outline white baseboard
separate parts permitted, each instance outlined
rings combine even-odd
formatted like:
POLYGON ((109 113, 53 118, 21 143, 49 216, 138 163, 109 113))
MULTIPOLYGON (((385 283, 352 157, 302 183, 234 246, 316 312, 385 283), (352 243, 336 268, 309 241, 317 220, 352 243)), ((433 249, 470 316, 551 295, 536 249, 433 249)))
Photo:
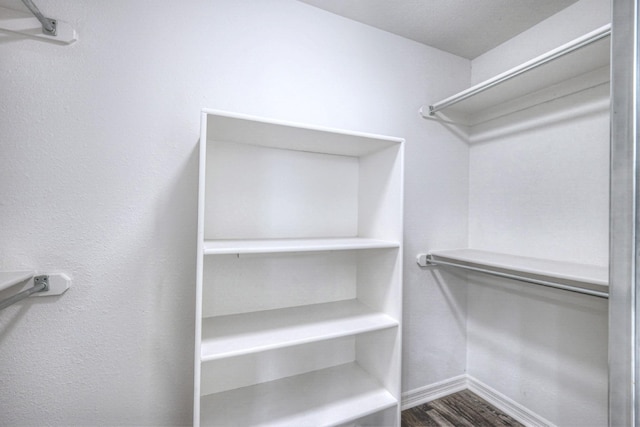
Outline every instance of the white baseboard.
POLYGON ((491 404, 516 420, 527 426, 534 427, 556 427, 554 424, 501 393, 490 387, 484 383, 471 376, 467 375, 468 389, 491 404))
POLYGON ((466 375, 461 375, 446 380, 413 390, 408 392, 402 393, 402 399, 401 406, 402 410, 408 409, 453 393, 467 389, 467 379, 466 375))
POLYGON ((521 423, 530 427, 556 427, 554 424, 473 377, 466 375, 456 376, 456 377, 403 393, 402 396, 402 410, 408 409, 453 393, 467 389, 473 392, 486 401, 521 423))

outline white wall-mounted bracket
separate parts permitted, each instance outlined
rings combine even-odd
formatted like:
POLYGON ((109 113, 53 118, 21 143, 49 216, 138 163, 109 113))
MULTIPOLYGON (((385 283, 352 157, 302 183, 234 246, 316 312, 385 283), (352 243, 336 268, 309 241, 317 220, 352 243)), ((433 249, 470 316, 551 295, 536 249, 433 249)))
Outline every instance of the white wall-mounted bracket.
MULTIPOLYGON (((48 277, 47 289, 43 290, 44 291, 34 293, 32 296, 54 296, 63 294, 70 286, 71 281, 69 277, 64 274, 58 273, 60 274, 49 274, 44 277, 48 277)), ((34 276, 34 285, 36 278, 44 276, 34 276)))
POLYGON ((7 298, 0 300, 0 310, 10 306, 30 296, 54 296, 63 294, 69 288, 71 281, 69 277, 64 274, 37 275, 33 272, 19 271, 21 272, 0 272, 0 290, 16 287, 23 286, 22 290, 7 298), (33 285, 26 288, 24 287, 29 284, 33 285))
POLYGON ((3 7, 0 7, 0 31, 22 35, 59 44, 70 44, 76 41, 77 37, 76 33, 69 23, 56 19, 46 18, 49 22, 53 21, 55 34, 47 31, 43 31, 43 24, 32 14, 28 12, 15 10, 3 7))
POLYGON ((430 265, 429 255, 425 253, 421 253, 416 256, 416 260, 417 264, 421 267, 427 267, 432 265, 431 263, 430 265))

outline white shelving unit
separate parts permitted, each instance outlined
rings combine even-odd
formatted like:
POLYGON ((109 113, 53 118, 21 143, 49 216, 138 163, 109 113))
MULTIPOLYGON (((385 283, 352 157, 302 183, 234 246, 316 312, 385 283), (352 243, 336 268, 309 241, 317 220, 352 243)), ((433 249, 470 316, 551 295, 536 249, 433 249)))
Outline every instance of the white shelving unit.
POLYGON ((298 124, 213 110, 203 110, 200 155, 195 366, 194 425, 328 425, 400 425, 400 377, 401 355, 403 139, 298 124))
POLYGON ((609 82, 610 54, 610 39, 611 25, 606 25, 515 67, 430 105, 421 107, 422 117, 473 126, 512 112, 591 88, 609 82))

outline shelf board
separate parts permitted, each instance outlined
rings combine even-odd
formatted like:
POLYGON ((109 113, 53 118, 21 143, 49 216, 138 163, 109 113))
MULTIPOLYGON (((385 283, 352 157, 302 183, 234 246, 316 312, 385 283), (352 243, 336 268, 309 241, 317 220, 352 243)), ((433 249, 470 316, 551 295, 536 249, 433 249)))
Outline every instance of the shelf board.
POLYGON ((360 157, 402 143, 403 139, 386 136, 310 125, 271 119, 216 110, 204 109, 203 114, 207 115, 207 139, 248 144, 283 149, 360 157))
POLYGON ((236 254, 249 254, 272 253, 326 251, 372 249, 399 248, 399 242, 363 238, 323 238, 319 239, 263 239, 251 240, 247 239, 239 240, 205 240, 203 250, 205 255, 236 254))
POLYGON ((535 279, 546 280, 593 291, 608 293, 608 268, 606 267, 519 256, 472 249, 459 249, 453 250, 434 251, 430 253, 437 265, 437 260, 451 261, 469 266, 524 276, 535 279))
POLYGON ((374 311, 355 299, 335 302, 318 304, 216 317, 204 318, 202 326, 201 359, 203 362, 273 349, 364 333, 398 326, 398 321, 386 314, 374 311))
POLYGON ((593 74, 594 71, 610 66, 610 26, 605 26, 557 48, 440 101, 433 103, 433 107, 440 109, 441 113, 430 115, 428 111, 423 111, 423 116, 429 118, 441 117, 471 125, 477 124, 492 118, 491 109, 529 95, 537 94, 534 98, 536 103, 544 102, 560 96, 564 96, 602 83, 601 73, 593 74), (561 83, 569 80, 573 81, 570 91, 557 88, 561 83), (555 88, 545 93, 545 88, 555 88), (581 76, 584 76, 583 81, 579 82, 581 76))
POLYGON ((344 424, 395 406, 399 403, 394 397, 355 363, 347 364, 251 386, 201 397, 201 425, 248 426, 324 426, 344 424))
POLYGON ((32 278, 36 274, 32 271, 18 271, 14 272, 0 272, 0 291, 21 283, 26 281, 32 278))

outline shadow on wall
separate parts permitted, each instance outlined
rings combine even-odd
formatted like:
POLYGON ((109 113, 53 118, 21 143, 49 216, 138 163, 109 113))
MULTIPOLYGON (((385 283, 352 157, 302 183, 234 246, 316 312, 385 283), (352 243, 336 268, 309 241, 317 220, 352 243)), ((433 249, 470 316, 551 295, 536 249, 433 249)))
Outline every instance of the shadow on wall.
MULTIPOLYGON (((523 132, 534 129, 572 122, 577 119, 583 119, 609 112, 609 84, 605 83, 573 94, 518 111, 512 114, 499 117, 478 125, 473 128, 469 141, 474 144, 487 143, 497 139, 517 136, 523 132)), ((517 138, 512 139, 517 143, 517 138)))
POLYGON ((497 389, 505 382, 499 378, 511 378, 516 372, 519 377, 518 395, 509 396, 515 400, 530 399, 537 401, 551 399, 547 411, 556 405, 567 405, 567 401, 549 398, 558 394, 566 396, 569 402, 598 402, 606 407, 607 373, 607 348, 599 343, 606 343, 608 310, 608 303, 606 299, 499 278, 494 278, 481 274, 469 273, 470 286, 468 332, 470 361, 469 374, 487 382, 487 375, 497 389))

